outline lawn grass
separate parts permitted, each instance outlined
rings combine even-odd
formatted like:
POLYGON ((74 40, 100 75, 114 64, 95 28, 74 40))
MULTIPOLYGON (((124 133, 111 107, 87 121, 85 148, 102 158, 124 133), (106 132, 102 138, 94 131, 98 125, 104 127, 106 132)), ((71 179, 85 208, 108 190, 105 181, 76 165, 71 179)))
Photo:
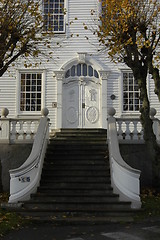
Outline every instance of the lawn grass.
POLYGON ((138 220, 148 219, 152 218, 159 217, 159 221, 160 219, 160 192, 150 188, 145 188, 147 189, 143 189, 141 194, 142 208, 142 212, 139 214, 138 214, 136 218, 140 219, 138 220))
MULTIPOLYGON (((20 216, 13 212, 7 212, 9 211, 2 209, 0 206, 0 237, 1 237, 5 234, 11 230, 19 228, 24 225, 24 221, 20 216)), ((0 193, 0 205, 3 202, 8 202, 8 194, 6 193, 0 193)))

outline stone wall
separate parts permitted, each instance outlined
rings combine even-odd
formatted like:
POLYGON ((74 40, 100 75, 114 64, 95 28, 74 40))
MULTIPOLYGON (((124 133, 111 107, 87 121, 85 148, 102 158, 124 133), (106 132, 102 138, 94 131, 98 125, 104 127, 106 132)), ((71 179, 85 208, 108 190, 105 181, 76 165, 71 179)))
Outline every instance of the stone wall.
POLYGON ((3 190, 9 192, 10 179, 9 172, 10 169, 14 169, 17 168, 23 164, 28 157, 30 153, 32 148, 32 144, 22 144, 16 145, 0 144, 0 160, 2 169, 1 170, 1 175, 3 190))
POLYGON ((141 170, 141 175, 140 180, 141 188, 144 187, 150 187, 152 183, 152 165, 150 159, 148 158, 145 144, 120 144, 120 151, 123 158, 130 166, 139 170, 141 170))

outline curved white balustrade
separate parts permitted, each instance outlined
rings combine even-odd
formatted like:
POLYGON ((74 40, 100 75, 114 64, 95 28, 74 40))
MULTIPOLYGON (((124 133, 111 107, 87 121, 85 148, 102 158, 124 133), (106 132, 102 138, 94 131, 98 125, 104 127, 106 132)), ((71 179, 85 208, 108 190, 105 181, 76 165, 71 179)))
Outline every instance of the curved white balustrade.
POLYGON ((119 194, 120 198, 120 200, 126 201, 130 201, 131 203, 131 207, 134 208, 138 209, 141 207, 140 192, 140 179, 139 181, 141 171, 131 168, 122 158, 119 149, 119 145, 117 135, 116 123, 116 119, 113 116, 115 114, 110 114, 111 116, 109 116, 108 121, 108 127, 107 131, 108 135, 108 141, 110 160, 111 181, 111 182, 114 192, 119 194))
POLYGON ((142 126, 140 120, 141 119, 133 118, 118 118, 116 122, 117 130, 118 140, 120 141, 124 141, 129 143, 133 143, 133 141, 138 142, 144 143, 143 136, 143 131, 142 126))
POLYGON ((34 138, 36 134, 39 123, 39 119, 10 119, 10 142, 13 143, 27 143, 33 142, 34 138))
POLYGON ((27 160, 25 162, 22 166, 16 169, 12 170, 10 170, 10 192, 9 203, 17 203, 18 201, 31 199, 30 198, 30 194, 36 192, 38 186, 40 181, 41 173, 43 165, 44 158, 47 146, 49 135, 49 120, 46 115, 40 119, 40 121, 39 126, 35 137, 31 153, 27 160))

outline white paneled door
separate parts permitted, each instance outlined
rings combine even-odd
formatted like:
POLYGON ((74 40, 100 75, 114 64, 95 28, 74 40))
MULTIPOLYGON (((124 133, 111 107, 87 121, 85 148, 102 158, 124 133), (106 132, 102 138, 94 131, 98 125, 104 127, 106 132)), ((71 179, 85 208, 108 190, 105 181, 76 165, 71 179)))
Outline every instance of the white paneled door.
POLYGON ((63 85, 62 117, 63 121, 62 119, 63 128, 100 128, 101 126, 101 87, 100 82, 93 78, 93 79, 89 78, 81 77, 78 79, 74 79, 72 78, 67 80, 63 85))

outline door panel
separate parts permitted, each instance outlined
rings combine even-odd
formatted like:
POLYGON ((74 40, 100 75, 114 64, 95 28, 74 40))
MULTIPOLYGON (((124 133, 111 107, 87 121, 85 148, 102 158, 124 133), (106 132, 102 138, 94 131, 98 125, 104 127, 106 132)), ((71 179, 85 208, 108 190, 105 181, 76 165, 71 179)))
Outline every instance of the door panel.
POLYGON ((100 85, 90 80, 88 80, 82 81, 82 78, 81 81, 74 81, 73 80, 67 83, 63 84, 63 104, 62 108, 63 128, 97 128, 101 127, 100 110, 101 109, 100 102, 100 85))
POLYGON ((99 86, 94 83, 89 82, 85 85, 84 89, 85 101, 85 110, 84 117, 85 121, 84 124, 86 128, 96 128, 100 127, 100 117, 99 113, 100 109, 100 98, 99 100, 100 95, 100 91, 99 86))
POLYGON ((63 127, 66 128, 76 128, 78 127, 80 123, 79 122, 80 109, 79 108, 79 100, 80 96, 79 92, 79 88, 78 84, 76 84, 70 83, 72 84, 67 84, 67 86, 63 86, 63 104, 62 111, 63 109, 62 115, 62 119, 63 127))

